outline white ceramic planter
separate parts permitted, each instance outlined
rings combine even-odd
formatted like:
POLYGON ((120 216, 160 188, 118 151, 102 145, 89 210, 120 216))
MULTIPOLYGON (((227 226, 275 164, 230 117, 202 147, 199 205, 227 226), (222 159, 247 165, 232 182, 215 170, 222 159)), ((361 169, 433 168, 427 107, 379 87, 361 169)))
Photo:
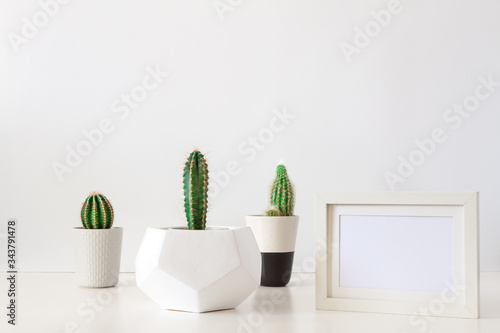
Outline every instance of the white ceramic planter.
POLYGON ((75 228, 73 231, 73 237, 76 265, 76 275, 78 285, 85 287, 112 287, 118 283, 119 277, 123 229, 120 227, 114 227, 110 229, 95 229, 75 228))
POLYGON ((157 304, 164 309, 194 312, 203 312, 234 308, 242 302, 259 286, 261 267, 261 260, 258 246, 249 227, 218 227, 205 230, 188 230, 184 228, 147 228, 136 261, 136 278, 138 287, 157 304))
POLYGON ((256 215, 246 216, 246 224, 252 229, 262 255, 262 266, 261 285, 266 286, 274 286, 272 287, 285 286, 289 281, 291 276, 299 218, 298 216, 279 216, 275 217, 256 215))

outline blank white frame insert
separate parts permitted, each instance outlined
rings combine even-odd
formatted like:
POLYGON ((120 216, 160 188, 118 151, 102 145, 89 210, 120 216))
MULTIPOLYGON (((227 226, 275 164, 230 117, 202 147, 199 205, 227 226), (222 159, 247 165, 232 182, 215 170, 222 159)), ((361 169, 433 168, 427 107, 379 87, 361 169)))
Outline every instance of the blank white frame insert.
POLYGON ((478 241, 478 193, 377 192, 364 193, 317 193, 316 198, 316 309, 407 314, 417 314, 423 307, 432 316, 475 318, 479 316, 478 241))
POLYGON ((453 217, 403 216, 349 215, 341 215, 339 228, 341 241, 339 250, 340 258, 340 287, 432 291, 440 291, 446 287, 445 281, 453 281, 453 217))

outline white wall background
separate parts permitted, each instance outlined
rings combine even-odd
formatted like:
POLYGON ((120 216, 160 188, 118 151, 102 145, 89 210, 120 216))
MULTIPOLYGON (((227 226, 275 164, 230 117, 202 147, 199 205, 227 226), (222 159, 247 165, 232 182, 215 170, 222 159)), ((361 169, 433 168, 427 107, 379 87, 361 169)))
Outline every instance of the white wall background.
POLYGON ((456 129, 442 118, 446 110, 474 95, 480 76, 500 82, 500 2, 493 0, 453 0, 419 1, 401 0, 398 14, 363 48, 348 61, 341 50, 342 43, 354 44, 357 28, 362 29, 374 19, 370 12, 387 8, 389 1, 306 1, 220 0, 233 9, 219 16, 212 1, 123 0, 119 1, 65 0, 46 22, 38 0, 12 1, 2 0, 0 7, 1 37, 0 72, 0 221, 15 216, 19 221, 19 269, 26 271, 73 271, 71 229, 79 224, 80 205, 91 190, 100 190, 111 200, 116 210, 115 225, 125 227, 121 269, 132 272, 136 253, 146 226, 183 225, 181 174, 185 155, 195 146, 208 154, 212 174, 224 170, 229 161, 237 161, 240 173, 210 201, 209 225, 244 225, 244 215, 262 213, 266 207, 268 190, 278 160, 284 158, 297 189, 296 214, 301 216, 295 263, 298 270, 310 271, 314 245, 313 201, 315 191, 354 191, 391 190, 383 174, 397 171, 400 156, 407 158, 418 148, 413 141, 427 139, 435 128, 441 128, 447 137, 402 183, 396 183, 395 190, 452 191, 481 191, 481 270, 500 270, 499 155, 500 89, 498 85, 456 129), (95 129, 105 117, 113 122, 113 130, 60 182, 51 167, 54 162, 65 163, 68 146, 73 149, 86 138, 81 131, 95 129), (113 113, 113 107, 124 107, 120 97, 141 85, 149 67, 167 71, 171 74, 123 119, 124 111, 113 113), (269 126, 275 108, 286 109, 296 117, 255 155, 238 152, 238 147, 269 126), (26 28, 34 19, 41 28, 26 28))

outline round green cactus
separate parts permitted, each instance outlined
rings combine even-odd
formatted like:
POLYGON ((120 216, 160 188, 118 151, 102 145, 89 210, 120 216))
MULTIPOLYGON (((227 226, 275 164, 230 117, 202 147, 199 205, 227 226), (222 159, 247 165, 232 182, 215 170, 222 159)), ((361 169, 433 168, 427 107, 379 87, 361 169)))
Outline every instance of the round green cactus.
POLYGON ((188 224, 189 230, 204 230, 206 227, 206 219, 208 207, 208 167, 205 159, 202 153, 195 149, 189 156, 185 164, 183 176, 184 188, 184 202, 185 212, 188 224))
POLYGON ((84 228, 89 229, 108 229, 112 227, 114 218, 114 214, 112 206, 108 199, 103 195, 97 192, 92 192, 87 198, 83 204, 81 211, 81 218, 84 228))
POLYGON ((273 208, 266 211, 266 216, 281 216, 280 212, 276 209, 273 208))
POLYGON ((294 190, 293 186, 288 177, 287 171, 284 165, 281 164, 277 166, 276 172, 276 176, 271 187, 270 198, 270 202, 271 206, 275 206, 277 208, 269 210, 266 214, 268 216, 291 216, 293 215, 295 200, 294 194, 294 190))

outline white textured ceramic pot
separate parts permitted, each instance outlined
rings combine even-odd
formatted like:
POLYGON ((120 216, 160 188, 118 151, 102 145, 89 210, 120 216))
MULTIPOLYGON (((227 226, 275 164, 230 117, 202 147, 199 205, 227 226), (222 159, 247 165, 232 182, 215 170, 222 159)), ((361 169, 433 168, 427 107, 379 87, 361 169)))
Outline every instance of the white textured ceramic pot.
POLYGON ((82 227, 73 229, 73 239, 76 263, 76 274, 78 286, 87 287, 111 287, 117 285, 119 278, 121 252, 123 229, 120 227, 115 227, 108 229, 86 229, 82 227))
POLYGON ((292 269, 299 218, 298 216, 277 216, 273 217, 269 216, 253 215, 246 217, 246 224, 252 229, 259 247, 262 257, 262 266, 261 285, 276 287, 285 286, 290 281, 292 269))
POLYGON ((181 228, 147 228, 136 261, 136 278, 138 287, 157 304, 164 309, 193 312, 204 312, 234 308, 242 302, 259 286, 261 266, 260 251, 249 227, 215 227, 204 230, 189 230, 181 228))

